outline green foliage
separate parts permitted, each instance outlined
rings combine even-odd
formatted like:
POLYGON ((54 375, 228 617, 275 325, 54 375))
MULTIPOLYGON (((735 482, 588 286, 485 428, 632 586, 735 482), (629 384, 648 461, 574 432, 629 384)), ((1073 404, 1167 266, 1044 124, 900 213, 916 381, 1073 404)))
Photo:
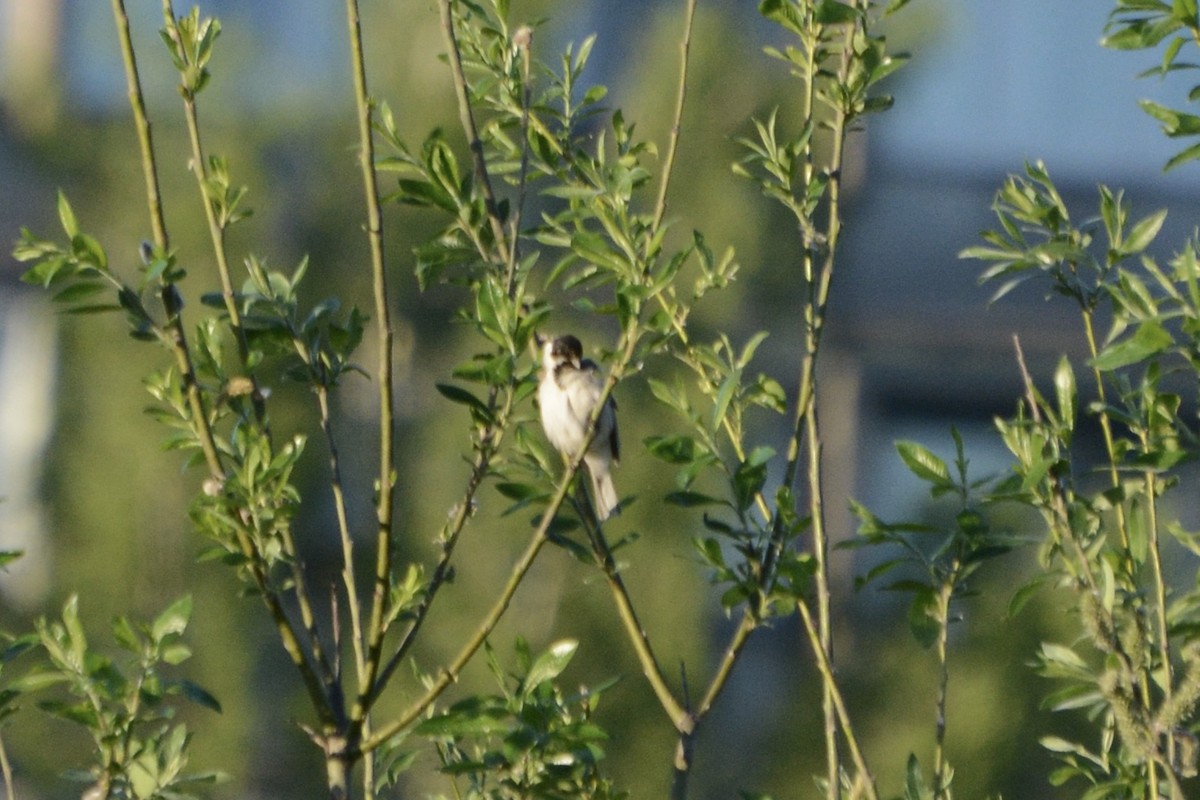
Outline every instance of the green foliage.
POLYGON ((957 507, 949 530, 916 522, 894 523, 884 522, 859 503, 852 503, 853 510, 860 520, 859 539, 848 542, 847 546, 885 547, 898 553, 880 562, 855 582, 860 588, 898 569, 905 571, 913 567, 916 574, 894 580, 882 588, 912 596, 908 619, 913 636, 927 649, 946 636, 949 625, 960 619, 950 611, 953 601, 970 594, 970 577, 990 559, 1009 552, 1016 542, 1011 536, 991 530, 982 505, 992 500, 988 479, 969 480, 963 442, 958 432, 953 431, 956 454, 954 475, 943 460, 922 445, 910 441, 898 442, 895 448, 912 474, 927 484, 933 499, 949 494, 954 496, 957 507))
POLYGON ((72 597, 64 606, 60 620, 40 620, 35 635, 17 640, 9 649, 9 654, 32 649, 45 659, 5 690, 6 714, 11 712, 10 700, 27 695, 43 696, 36 705, 53 717, 85 729, 92 739, 94 761, 90 768, 70 771, 68 777, 91 785, 94 796, 146 800, 182 800, 193 796, 194 789, 223 779, 217 772, 187 773, 190 734, 184 724, 174 720, 176 709, 174 698, 181 698, 219 712, 221 706, 211 694, 191 681, 168 676, 167 671, 192 657, 190 648, 182 641, 192 610, 191 598, 183 597, 150 622, 134 624, 122 616, 113 623, 113 637, 124 655, 115 659, 102 654, 92 646, 78 616, 78 598, 72 597))
POLYGON ((1002 280, 992 299, 998 300, 1018 285, 1040 273, 1048 278, 1054 291, 1074 299, 1084 310, 1090 311, 1100 302, 1108 284, 1124 264, 1136 260, 1151 244, 1161 228, 1167 212, 1161 209, 1129 226, 1129 208, 1120 192, 1113 193, 1108 187, 1100 186, 1100 217, 1079 226, 1072 224, 1070 214, 1043 163, 1026 164, 1024 176, 1011 176, 996 196, 993 208, 1002 226, 1000 230, 985 232, 982 236, 988 244, 964 249, 960 256, 994 262, 981 276, 981 281, 1002 280), (1101 226, 1105 237, 1100 243, 1095 240, 1101 226))
MULTIPOLYGON (((190 518, 212 545, 204 557, 227 564, 263 605, 312 707, 302 724, 324 762, 331 798, 345 799, 357 768, 364 798, 399 790, 421 753, 435 753, 456 797, 623 797, 599 771, 606 735, 595 717, 602 688, 565 693, 560 685, 578 644, 564 640, 535 656, 522 641, 510 674, 486 645, 546 542, 556 545, 602 577, 638 665, 677 741, 673 796, 686 797, 694 740, 756 629, 798 612, 819 674, 828 772, 816 781, 827 799, 878 797, 835 672, 817 369, 838 251, 845 144, 867 115, 891 107, 879 84, 904 63, 875 27, 907 1, 761 0, 759 10, 790 42, 765 51, 796 79, 797 112, 750 120, 735 172, 790 214, 799 236, 787 275, 803 338, 779 374, 759 355, 768 333, 697 332, 692 311, 730 286, 741 270, 730 248, 717 255, 703 234, 667 223, 667 202, 684 94, 693 5, 688 6, 675 126, 665 145, 643 138, 622 110, 604 107, 608 90, 585 82, 595 38, 567 46, 548 63, 534 55, 538 25, 515 25, 508 0, 439 0, 447 60, 456 93, 461 131, 433 129, 417 147, 406 140, 392 109, 367 91, 356 2, 349 9, 374 302, 371 317, 335 297, 305 303, 309 260, 283 272, 252 252, 235 281, 224 234, 251 213, 226 157, 202 150, 195 102, 210 79, 220 22, 164 5, 163 42, 179 76, 193 172, 213 246, 219 288, 200 293, 199 319, 183 319, 191 253, 171 248, 156 188, 148 192, 155 240, 142 248, 140 265, 108 254, 59 193, 60 242, 23 232, 14 254, 29 267, 24 277, 72 312, 121 311, 134 338, 159 344, 167 364, 144 381, 171 448, 200 470, 190 518), (693 697, 694 666, 678 686, 663 668, 614 552, 639 556, 633 530, 611 545, 579 482, 580 457, 554 457, 533 422, 534 346, 544 325, 568 307, 582 324, 611 333, 593 348, 606 370, 600 406, 623 381, 642 382, 669 420, 642 444, 674 472, 674 484, 662 499, 670 528, 690 537, 723 611, 739 618, 720 658, 693 697), (463 420, 461 489, 436 531, 402 531, 391 502, 398 479, 391 309, 380 202, 432 219, 433 235, 412 247, 417 286, 458 298, 454 318, 470 338, 470 354, 432 385, 463 420), (529 540, 490 599, 477 626, 463 632, 450 659, 428 672, 413 659, 433 605, 455 573, 456 548, 492 489, 506 502, 500 518, 530 523, 529 540), (379 468, 366 532, 351 521, 330 397, 358 373, 379 388, 379 468), (297 470, 313 457, 323 457, 341 552, 341 582, 313 590, 296 530, 304 510, 297 470), (278 414, 262 381, 280 376, 307 387, 315 401, 308 421, 278 414), (486 649, 499 692, 444 699, 480 648, 486 649), (393 688, 402 665, 423 678, 415 696, 393 688), (376 371, 354 361, 367 334, 375 332, 376 371), (436 550, 427 561, 409 542, 433 540, 436 550), (319 427, 322 447, 305 437, 319 427)), ((996 424, 1017 463, 1003 480, 973 480, 958 432, 953 465, 916 442, 897 443, 899 458, 935 501, 954 503, 947 525, 885 522, 858 504, 859 544, 887 549, 863 580, 910 596, 908 624, 919 645, 934 651, 939 675, 932 777, 910 756, 902 789, 905 800, 949 800, 954 774, 944 755, 950 630, 983 565, 1021 541, 993 529, 985 511, 999 501, 1033 508, 1043 515, 1042 573, 1013 599, 1014 614, 1035 589, 1052 584, 1073 598, 1079 635, 1068 644, 1044 642, 1036 657, 1038 671, 1057 682, 1047 707, 1084 715, 1090 744, 1048 735, 1042 743, 1063 760, 1051 782, 1081 781, 1087 797, 1183 796, 1178 783, 1193 774, 1200 684, 1200 593, 1161 568, 1166 536, 1199 553, 1200 537, 1164 516, 1164 497, 1185 479, 1179 469, 1197 455, 1197 432, 1184 409, 1200 392, 1200 241, 1189 242, 1163 266, 1150 253, 1166 211, 1133 220, 1121 192, 1101 187, 1097 219, 1076 223, 1043 164, 1035 162, 996 194, 999 228, 963 255, 986 260, 999 297, 1032 278, 1077 302, 1089 348, 1095 403, 1063 358, 1048 400, 1026 375, 1026 397, 1015 417, 996 424), (1105 438, 1107 480, 1098 489, 1072 451, 1085 412, 1097 418, 1105 438)), ((10 642, 0 666, 35 648, 49 663, 0 692, 0 719, 31 691, 56 691, 42 708, 90 730, 99 757, 85 778, 103 796, 176 797, 212 775, 185 777, 189 732, 171 716, 175 696, 216 707, 207 691, 162 673, 191 655, 181 641, 191 604, 183 600, 146 625, 114 624, 124 660, 107 659, 91 650, 72 600, 58 620, 10 642)), ((1193 68, 1176 58, 1199 34, 1194 3, 1121 0, 1110 22, 1110 47, 1168 47, 1158 74, 1193 68)), ((134 69, 128 67, 148 188, 158 181, 134 69)), ((1196 117, 1146 103, 1172 137, 1200 133, 1196 117)), ((1189 147, 1169 167, 1200 155, 1189 147)))
MULTIPOLYGON (((1103 45, 1118 50, 1162 49, 1159 63, 1143 72, 1142 77, 1156 76, 1165 77, 1174 72, 1200 70, 1200 65, 1180 58, 1184 48, 1195 48, 1200 40, 1200 22, 1196 0, 1117 0, 1116 7, 1111 11, 1103 45)), ((1193 138, 1200 134, 1200 116, 1144 99, 1140 107, 1160 123, 1164 134, 1172 138, 1193 138)), ((1200 143, 1189 145, 1170 159, 1163 169, 1170 170, 1200 157, 1200 143)), ((1194 103, 1200 99, 1200 84, 1195 84, 1187 94, 1187 102, 1194 103)))
POLYGON ((1034 584, 1052 583, 1073 593, 1082 642, 1072 646, 1044 642, 1036 663, 1040 672, 1060 684, 1045 705, 1057 711, 1084 711, 1096 728, 1098 748, 1052 736, 1042 741, 1064 764, 1051 778, 1056 785, 1078 777, 1091 785, 1084 797, 1158 796, 1160 785, 1170 797, 1179 796, 1179 780, 1196 774, 1194 739, 1197 666, 1194 621, 1200 611, 1196 596, 1163 570, 1164 534, 1182 530, 1178 522, 1165 519, 1165 495, 1181 482, 1180 466, 1195 457, 1196 432, 1180 412, 1183 390, 1194 398, 1199 384, 1194 336, 1198 296, 1195 242, 1188 242, 1164 269, 1146 251, 1159 231, 1165 212, 1158 212, 1131 225, 1120 194, 1101 187, 1100 218, 1108 241, 1100 256, 1093 253, 1091 232, 1072 226, 1069 215, 1044 167, 1027 167, 1028 180, 1012 178, 997 196, 996 210, 1005 231, 984 234, 991 246, 967 249, 963 255, 997 262, 983 277, 1022 280, 1040 272, 1055 289, 1075 299, 1081 309, 1098 399, 1087 408, 1099 421, 1105 439, 1108 483, 1098 489, 1081 480, 1087 469, 1077 464, 1071 445, 1077 434, 1080 389, 1065 357, 1056 370, 1054 399, 1044 398, 1026 375, 1026 398, 1015 418, 996 421, 1002 438, 1016 459, 1013 472, 996 493, 1040 511, 1046 525, 1040 560, 1046 572, 1034 584), (1101 309, 1111 313, 1110 332, 1099 341, 1093 334, 1094 315, 1101 309))
POLYGON ((185 99, 191 100, 205 87, 211 76, 208 70, 208 64, 213 54, 214 44, 221 31, 220 22, 214 18, 201 18, 199 7, 193 7, 188 15, 176 18, 167 5, 164 9, 164 28, 160 31, 160 35, 181 78, 179 89, 185 99))
POLYGON ((603 743, 608 737, 592 718, 605 686, 595 689, 581 688, 578 693, 566 697, 555 682, 576 654, 578 642, 564 640, 551 645, 546 651, 534 656, 522 640, 516 646, 517 664, 514 675, 504 672, 490 647, 486 654, 501 695, 476 695, 457 703, 418 725, 415 731, 435 741, 443 772, 455 783, 454 797, 474 798, 622 798, 628 795, 615 789, 599 772, 599 762, 604 758, 603 743))

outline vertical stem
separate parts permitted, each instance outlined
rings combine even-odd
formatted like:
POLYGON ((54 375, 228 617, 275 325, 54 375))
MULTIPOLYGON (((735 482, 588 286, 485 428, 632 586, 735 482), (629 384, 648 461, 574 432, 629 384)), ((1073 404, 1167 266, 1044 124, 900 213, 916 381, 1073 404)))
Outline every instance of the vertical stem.
POLYGON ((936 646, 936 655, 938 666, 938 685, 936 707, 934 769, 934 800, 949 800, 943 788, 945 781, 945 766, 944 745, 945 741, 948 676, 948 636, 950 616, 950 606, 953 590, 953 580, 948 580, 940 587, 937 602, 937 607, 939 631, 936 646))
MULTIPOLYGON (((352 67, 359 135, 359 159, 367 218, 367 234, 370 248, 374 306, 378 336, 379 458, 376 506, 376 553, 370 618, 366 632, 362 632, 361 605, 357 599, 353 563, 353 543, 342 520, 343 577, 351 610, 358 688, 357 695, 351 714, 347 761, 360 757, 359 742, 371 733, 370 706, 376 691, 375 680, 381 665, 382 647, 385 634, 394 542, 395 444, 393 351, 394 343, 383 241, 383 223, 375 163, 372 123, 373 103, 368 93, 360 14, 357 0, 346 0, 347 22, 351 47, 352 67)), ((364 795, 368 800, 374 797, 374 772, 369 754, 363 775, 364 795)), ((344 785, 349 785, 345 770, 341 776, 344 785)))
MULTIPOLYGON (((828 171, 828 198, 824 261, 814 284, 812 280, 812 256, 806 260, 810 290, 809 317, 806 329, 807 375, 810 397, 805 422, 808 459, 809 496, 817 571, 816 575, 819 639, 826 658, 833 664, 832 626, 828 560, 829 545, 824 516, 820 431, 815 393, 816 381, 815 373, 841 229, 841 175, 848 118, 846 109, 835 109, 830 122, 832 146, 828 171)), ((836 686, 827 679, 823 685, 823 713, 826 738, 828 793, 832 800, 839 794, 840 758, 838 751, 835 700, 836 686)), ((840 64, 837 80, 845 83, 853 56, 853 42, 859 23, 847 24, 840 50, 840 64)), ((812 167, 811 158, 805 164, 810 176, 812 167)))
MULTIPOLYGON (((1100 370, 1093 367, 1093 375, 1096 385, 1097 397, 1101 410, 1098 416, 1102 431, 1109 468, 1110 485, 1115 489, 1120 488, 1120 478, 1113 434, 1111 424, 1107 410, 1105 385, 1100 370)), ((1132 561, 1126 516, 1123 502, 1116 502, 1114 506, 1123 558, 1132 575, 1132 561)), ((1093 361, 1099 353, 1093 324, 1092 311, 1085 309, 1082 314, 1089 354, 1093 361)))
MULTIPOLYGON (((833 663, 831 611, 831 595, 828 564, 829 544, 824 522, 823 492, 821 466, 822 447, 820 442, 816 402, 810 406, 805 420, 808 467, 809 506, 813 539, 813 550, 817 565, 816 578, 818 637, 823 657, 833 663)), ((837 727, 833 702, 833 687, 828 680, 822 682, 822 705, 826 742, 827 794, 833 800, 839 796, 840 762, 837 738, 837 727)))
POLYGON ((517 286, 517 263, 520 257, 520 244, 521 222, 526 200, 529 168, 530 145, 528 137, 532 99, 532 28, 522 28, 514 39, 519 39, 518 44, 521 56, 522 83, 520 128, 521 154, 516 201, 510 215, 509 246, 505 255, 506 261, 506 292, 510 298, 515 297, 517 286))
MULTIPOLYGON (((1148 470, 1144 474, 1146 486, 1151 543, 1150 547, 1154 580, 1159 640, 1161 644, 1164 695, 1168 702, 1172 693, 1172 671, 1166 614, 1165 584, 1162 569, 1157 524, 1156 483, 1154 473, 1148 470)), ((1105 389, 1101 371, 1093 366, 1093 373, 1101 410, 1098 414, 1108 460, 1111 487, 1118 489, 1121 484, 1114 439, 1106 404, 1105 389)), ((1122 562, 1125 566, 1130 583, 1134 582, 1136 569, 1130 543, 1127 515, 1123 498, 1113 504, 1117 522, 1122 562)), ((1084 309, 1082 316, 1090 356, 1094 361, 1098 352, 1091 311, 1084 309)), ((1148 675, 1139 682, 1140 701, 1148 710, 1151 706, 1150 686, 1152 682, 1148 675)), ((1152 759, 1148 764, 1150 785, 1153 797, 1157 798, 1158 782, 1156 762, 1152 759)), ((1169 775, 1173 769, 1175 745, 1173 736, 1167 732, 1167 769, 1169 775)))
POLYGON ((479 135, 469 97, 469 91, 453 21, 453 0, 438 0, 442 29, 447 45, 447 53, 457 99, 461 125, 472 153, 475 175, 484 199, 485 207, 495 241, 496 250, 503 257, 511 251, 506 244, 506 235, 484 156, 483 143, 479 135))
POLYGON ((129 20, 122 0, 111 0, 122 52, 127 82, 128 95, 139 143, 153 238, 156 245, 165 251, 170 245, 164 218, 150 124, 147 116, 131 35, 129 20))
POLYGON ((0 774, 2 774, 5 787, 5 796, 6 800, 16 800, 15 789, 13 782, 13 774, 10 762, 5 748, 2 739, 0 739, 0 774))
POLYGON ((357 0, 346 0, 359 135, 359 159, 367 216, 367 234, 370 247, 375 316, 378 333, 379 439, 379 465, 377 495, 377 529, 376 560, 371 614, 367 630, 367 679, 359 688, 359 699, 354 712, 355 723, 361 723, 365 711, 362 701, 371 691, 372 677, 377 669, 384 632, 383 623, 389 586, 393 542, 394 464, 394 413, 393 336, 384 253, 381 209, 375 167, 372 121, 373 103, 368 94, 360 15, 357 0))
MULTIPOLYGON (((804 599, 800 597, 797 601, 797 607, 812 649, 817 657, 817 667, 822 676, 823 683, 830 693, 832 704, 846 740, 851 759, 857 772, 854 786, 863 786, 862 791, 869 800, 878 800, 875 784, 851 723, 843 698, 833 673, 833 665, 820 644, 819 632, 814 623, 811 610, 804 599)), ((836 792, 835 797, 841 796, 836 792)))
MULTIPOLYGON (((254 372, 250 367, 250 349, 234 291, 225 238, 226 222, 217 218, 216 205, 210 195, 208 168, 202 143, 195 96, 191 89, 181 83, 180 88, 184 103, 185 119, 192 153, 191 164, 199 188, 211 239, 225 306, 238 348, 239 359, 251 382, 253 390, 250 395, 256 421, 266 433, 270 445, 270 433, 264 399, 254 372)), ((179 35, 172 0, 163 0, 163 9, 168 32, 178 43, 179 35)), ((187 58, 186 48, 178 46, 180 58, 187 58)))
POLYGON ((656 230, 661 226, 667 207, 667 197, 681 133, 681 123, 686 101, 691 38, 698 0, 686 0, 684 32, 680 45, 680 73, 672 122, 666 153, 663 164, 663 172, 655 207, 652 228, 656 230))
MULTIPOLYGON (((128 19, 123 0, 111 0, 123 58, 129 99, 138 139, 153 237, 156 247, 165 254, 169 249, 169 239, 165 223, 150 125, 146 112, 128 19)), ((181 317, 182 303, 174 286, 169 285, 162 288, 161 298, 167 317, 165 326, 169 334, 169 345, 175 358, 201 449, 211 476, 223 477, 224 471, 209 423, 207 410, 198 386, 181 317)))
POLYGON ((365 685, 366 659, 363 648, 362 607, 358 594, 354 571, 353 540, 350 533, 340 468, 340 459, 333 431, 328 389, 320 385, 316 390, 322 427, 329 450, 331 484, 343 558, 342 578, 347 597, 351 626, 351 638, 355 661, 356 677, 360 686, 365 685))
MULTIPOLYGON (((1147 496, 1147 525, 1150 539, 1149 547, 1154 584, 1159 645, 1161 662, 1161 676, 1160 681, 1163 694, 1162 704, 1168 707, 1172 704, 1173 688, 1173 672, 1167 615, 1166 585, 1161 556, 1157 509, 1157 482, 1155 473, 1147 469, 1144 476, 1147 496)), ((1175 764, 1175 737, 1169 729, 1166 733, 1167 751, 1167 771, 1173 771, 1175 764)))

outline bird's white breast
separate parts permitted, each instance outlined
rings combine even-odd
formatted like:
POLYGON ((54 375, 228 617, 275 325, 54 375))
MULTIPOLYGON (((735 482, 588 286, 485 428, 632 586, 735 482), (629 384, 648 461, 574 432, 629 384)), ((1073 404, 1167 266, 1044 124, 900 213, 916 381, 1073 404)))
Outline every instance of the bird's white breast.
POLYGON ((539 385, 538 398, 543 427, 550 442, 560 452, 572 455, 578 452, 583 442, 587 417, 579 418, 576 414, 577 409, 572 407, 572 395, 578 393, 568 386, 566 391, 561 390, 555 385, 554 378, 550 377, 539 385))

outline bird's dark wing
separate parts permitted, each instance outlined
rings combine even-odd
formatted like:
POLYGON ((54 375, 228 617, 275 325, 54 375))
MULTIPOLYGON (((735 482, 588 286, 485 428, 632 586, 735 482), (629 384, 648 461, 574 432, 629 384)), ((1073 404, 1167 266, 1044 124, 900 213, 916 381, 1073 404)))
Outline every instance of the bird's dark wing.
POLYGON ((614 463, 619 462, 620 456, 618 429, 615 412, 616 410, 616 403, 610 396, 611 411, 613 418, 612 427, 610 437, 610 447, 612 459, 614 463))

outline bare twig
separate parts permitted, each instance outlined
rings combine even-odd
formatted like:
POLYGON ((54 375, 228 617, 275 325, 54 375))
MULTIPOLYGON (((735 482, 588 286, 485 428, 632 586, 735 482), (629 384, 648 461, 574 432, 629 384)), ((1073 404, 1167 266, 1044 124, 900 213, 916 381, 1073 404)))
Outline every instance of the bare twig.
POLYGON ((839 687, 837 683, 832 662, 827 656, 821 644, 819 631, 814 624, 812 613, 806 601, 801 598, 797 602, 797 607, 812 649, 817 658, 817 666, 822 676, 823 684, 827 687, 836 716, 839 722, 860 782, 868 800, 878 800, 877 791, 867 763, 859 745, 839 687))
POLYGON ((362 634, 366 641, 366 660, 357 700, 352 711, 352 724, 361 725, 365 718, 376 675, 380 665, 390 584, 392 553, 394 542, 393 520, 395 491, 393 335, 383 241, 382 216, 375 165, 372 129, 373 102, 368 94, 360 15, 357 0, 346 0, 346 4, 359 135, 359 159, 367 216, 367 234, 370 247, 375 315, 378 334, 379 438, 379 464, 376 509, 377 515, 376 558, 370 620, 362 634))
POLYGON ((672 177, 682 128, 682 118, 686 102, 691 40, 698 0, 686 0, 686 5, 683 36, 680 45, 680 58, 679 77, 671 129, 663 165, 663 171, 653 216, 652 229, 657 230, 662 226, 667 208, 668 192, 672 177))

